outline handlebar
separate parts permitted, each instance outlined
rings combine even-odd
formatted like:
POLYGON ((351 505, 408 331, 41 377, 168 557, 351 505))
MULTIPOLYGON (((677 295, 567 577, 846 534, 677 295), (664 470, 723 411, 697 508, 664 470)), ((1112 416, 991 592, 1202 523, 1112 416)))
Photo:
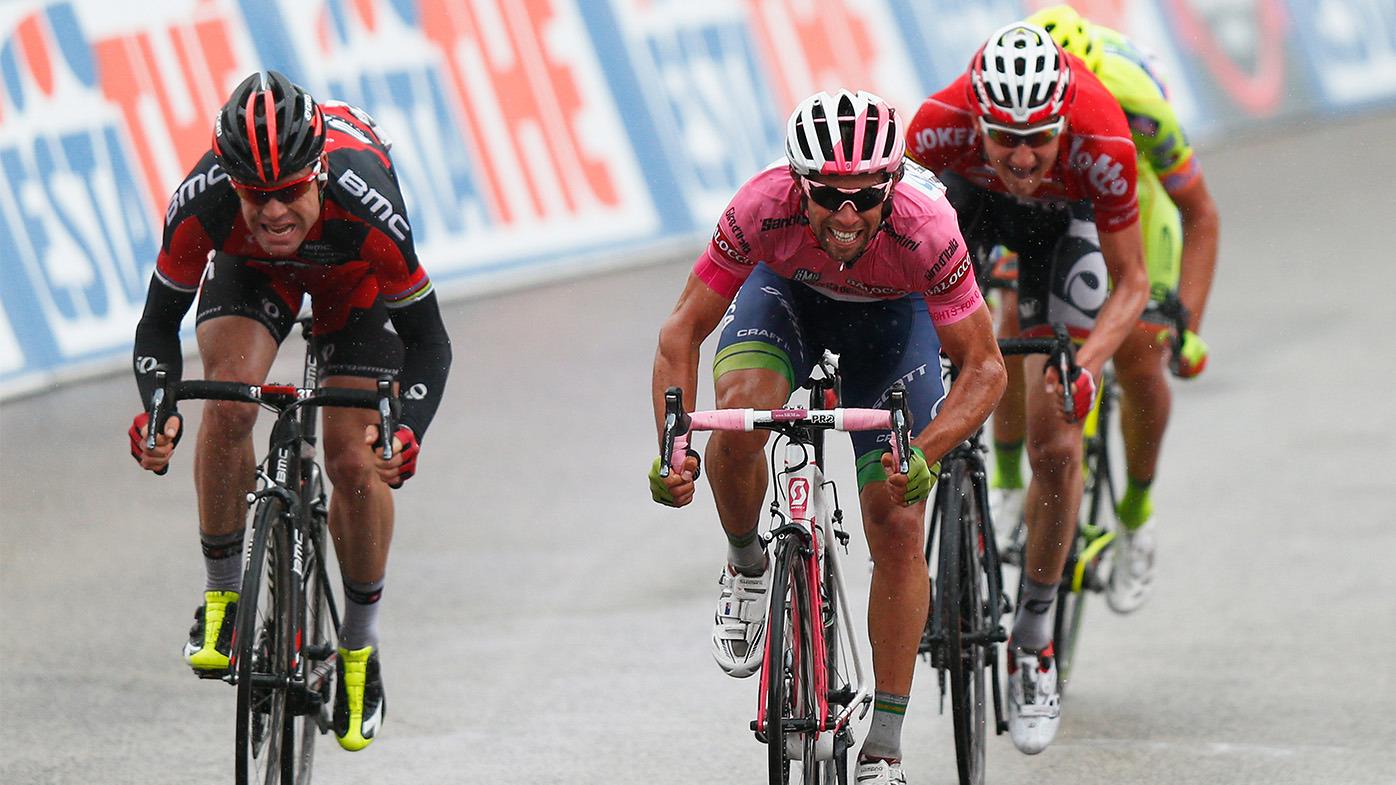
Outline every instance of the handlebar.
POLYGON ((1164 319, 1166 328, 1169 334, 1170 352, 1169 366, 1172 373, 1178 373, 1181 364, 1184 345, 1184 337, 1190 318, 1190 313, 1179 297, 1176 291, 1172 291, 1161 301, 1151 301, 1146 307, 1146 312, 1154 312, 1164 319))
POLYGON ((337 407, 376 410, 380 413, 380 432, 383 436, 382 456, 386 461, 393 456, 392 437, 400 421, 400 400, 392 391, 393 380, 386 377, 379 379, 376 390, 333 387, 304 388, 291 385, 253 385, 240 382, 205 380, 185 380, 176 382, 171 379, 167 369, 161 367, 154 370, 156 385, 147 410, 149 414, 147 444, 148 449, 154 449, 157 433, 162 432, 167 419, 175 413, 178 401, 198 399, 231 401, 256 404, 277 412, 279 417, 301 406, 337 407))
POLYGON ((1069 416, 1075 413, 1072 399, 1071 384, 1080 373, 1080 367, 1075 362, 1075 345, 1065 325, 1055 322, 1052 337, 1024 338, 1003 338, 998 340, 1001 353, 1007 355, 1048 354, 1048 364, 1058 370, 1063 389, 1062 398, 1062 411, 1069 416))
POLYGON ((660 440, 660 476, 665 477, 678 468, 674 463, 676 443, 690 432, 723 430, 734 431, 771 430, 788 434, 800 428, 846 431, 887 430, 891 431, 893 455, 901 474, 909 472, 911 416, 907 405, 905 387, 898 381, 889 392, 888 409, 841 407, 833 409, 723 409, 688 413, 684 410, 682 389, 673 386, 666 390, 664 425, 660 440))

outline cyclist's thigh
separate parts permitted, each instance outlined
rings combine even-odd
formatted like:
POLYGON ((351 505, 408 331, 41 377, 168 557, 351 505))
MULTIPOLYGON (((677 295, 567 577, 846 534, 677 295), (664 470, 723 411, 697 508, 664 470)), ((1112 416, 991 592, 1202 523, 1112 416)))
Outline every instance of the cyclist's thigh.
POLYGON ((752 388, 752 378, 765 378, 775 385, 766 385, 768 393, 762 400, 739 404, 762 408, 783 406, 792 390, 808 378, 813 368, 813 356, 801 326, 796 295, 796 284, 771 272, 765 265, 758 265, 736 295, 723 318, 713 365, 715 386, 720 395, 731 387, 752 388))
POLYGON ((302 294, 298 288, 275 280, 264 270, 251 264, 245 258, 216 253, 210 263, 201 286, 196 329, 196 336, 207 379, 241 381, 252 384, 263 382, 279 347, 294 323, 302 294))
POLYGON ((1097 230, 1088 208, 1073 204, 1070 219, 1064 231, 1054 237, 1049 252, 1045 257, 1035 254, 1030 258, 1025 254, 1021 255, 1019 267, 1018 310, 1020 329, 1023 335, 1049 333, 1051 324, 1064 323, 1075 337, 1083 337, 1089 334, 1099 311, 1109 295, 1108 274, 1100 248, 1097 230))
POLYGON ((1150 305, 1140 320, 1151 324, 1166 325, 1168 320, 1158 314, 1156 307, 1178 289, 1181 271, 1182 237, 1181 216, 1176 206, 1169 197, 1153 171, 1141 162, 1137 190, 1150 286, 1150 305))
MULTIPOLYGON (((879 408, 886 406, 888 392, 894 383, 901 381, 906 387, 913 432, 919 432, 937 413, 945 393, 941 376, 940 344, 923 299, 918 294, 894 300, 854 303, 824 299, 822 311, 813 322, 819 326, 821 344, 839 353, 845 406, 879 408)), ((851 439, 857 462, 859 486, 887 479, 879 458, 887 449, 888 434, 883 431, 852 432, 851 439)))

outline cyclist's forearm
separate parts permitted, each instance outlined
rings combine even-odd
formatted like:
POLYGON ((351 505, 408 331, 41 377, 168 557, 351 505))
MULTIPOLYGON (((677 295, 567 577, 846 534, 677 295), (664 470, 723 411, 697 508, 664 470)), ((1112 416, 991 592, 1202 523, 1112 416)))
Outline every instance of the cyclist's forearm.
POLYGON ((1001 362, 986 360, 968 366, 960 371, 936 417, 912 439, 913 446, 920 448, 929 462, 934 462, 967 439, 985 423, 1000 399, 1006 386, 1007 377, 1001 362))
POLYGON ((195 292, 184 292, 171 288, 152 275, 144 311, 135 331, 133 353, 133 366, 142 407, 146 407, 155 388, 154 369, 158 364, 168 368, 171 379, 178 381, 182 376, 182 352, 179 334, 180 324, 195 297, 195 292))
POLYGON ((669 387, 678 387, 682 390, 685 408, 692 411, 696 403, 700 337, 696 346, 690 340, 676 339, 668 334, 667 328, 661 332, 660 342, 656 352, 652 378, 652 399, 655 414, 657 433, 662 434, 665 415, 665 394, 669 387))
POLYGON ((1220 218, 1215 205, 1206 191, 1205 185, 1199 182, 1200 194, 1188 193, 1192 198, 1179 202, 1183 233, 1183 244, 1180 268, 1179 297, 1189 314, 1188 329, 1198 333, 1214 278, 1219 246, 1220 218))
POLYGON ((404 362, 399 378, 400 394, 403 402, 401 424, 411 429, 420 443, 442 399, 452 360, 452 352, 449 336, 442 321, 435 293, 431 293, 427 297, 391 313, 393 324, 404 343, 404 362))

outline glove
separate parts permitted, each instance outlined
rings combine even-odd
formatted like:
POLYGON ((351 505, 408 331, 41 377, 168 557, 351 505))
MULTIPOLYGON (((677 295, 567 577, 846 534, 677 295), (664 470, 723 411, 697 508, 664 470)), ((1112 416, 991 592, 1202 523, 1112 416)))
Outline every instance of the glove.
MULTIPOLYGON (((149 421, 149 413, 144 411, 134 417, 132 425, 128 431, 130 442, 130 452, 133 458, 139 464, 143 456, 146 438, 141 432, 147 428, 149 421)), ((172 442, 171 449, 177 446, 183 434, 182 417, 178 412, 171 412, 170 419, 178 420, 179 426, 172 442)), ((164 475, 168 470, 168 466, 156 471, 156 475, 164 475)))
MULTIPOLYGON (((672 507, 677 506, 671 490, 660 475, 662 457, 655 457, 649 474, 649 478, 652 497, 655 502, 672 507)), ((693 479, 695 483, 701 475, 701 459, 698 453, 693 448, 685 447, 685 454, 697 461, 694 471, 693 479)))
MULTIPOLYGON (((398 428, 394 435, 401 445, 397 452, 403 461, 399 467, 396 481, 387 483, 393 488, 400 488, 404 482, 415 474, 420 445, 413 431, 409 428, 403 426, 398 428)), ((381 440, 375 447, 380 450, 382 446, 381 440)))
POLYGON ((927 499, 938 477, 940 469, 940 461, 928 466, 922 450, 918 447, 913 446, 908 469, 908 482, 904 497, 905 502, 909 505, 921 502, 927 499))
MULTIPOLYGON (((1197 334, 1189 330, 1184 330, 1183 335, 1182 349, 1178 356, 1170 358, 1170 370, 1177 378, 1188 379, 1196 377, 1205 369, 1209 356, 1209 349, 1205 341, 1197 334)), ((1168 340, 1168 332, 1163 330, 1158 338, 1162 341, 1168 340)))
POLYGON ((1086 368, 1079 368, 1079 372, 1074 377, 1071 382, 1071 396, 1073 409, 1071 418, 1071 422, 1079 422, 1087 417, 1094 405, 1096 389, 1092 374, 1086 368))

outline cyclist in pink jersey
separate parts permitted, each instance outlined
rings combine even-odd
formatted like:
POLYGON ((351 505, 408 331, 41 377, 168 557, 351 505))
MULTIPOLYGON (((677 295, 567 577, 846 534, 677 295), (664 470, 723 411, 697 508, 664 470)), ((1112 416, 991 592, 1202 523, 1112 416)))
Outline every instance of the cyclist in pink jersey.
POLYGON ((1013 23, 995 32, 973 58, 968 72, 923 102, 908 131, 908 156, 941 176, 973 254, 981 263, 996 245, 1018 253, 1018 315, 1023 335, 1050 333, 1052 323, 1065 323, 1080 343, 1077 359, 1082 371, 1076 379, 1064 380, 1037 354, 1010 365, 1010 371, 1043 382, 1027 385, 1027 450, 1033 474, 1023 511, 1027 532, 1024 584, 1009 645, 1009 728, 1016 747, 1028 754, 1040 752, 1052 741, 1059 723, 1059 692, 1051 636, 1052 612, 1080 505, 1082 489, 1082 421, 1093 403, 1095 377, 1131 330, 1148 300, 1148 284, 1136 191, 1136 152, 1121 106, 1080 61, 1064 52, 1045 30, 1029 23, 1013 23), (1074 411, 1062 412, 1063 385, 1068 385, 1074 411))
MULTIPOLYGON (((929 601, 923 543, 926 499, 935 481, 938 459, 983 424, 1002 392, 1007 375, 953 210, 934 175, 904 160, 904 127, 899 115, 881 99, 862 91, 813 94, 798 106, 788 122, 785 159, 754 176, 733 198, 660 333, 652 379, 657 421, 662 423, 666 388, 677 385, 694 402, 701 343, 716 329, 720 334, 714 364, 716 406, 773 409, 783 406, 826 349, 839 353, 845 403, 850 406, 879 406, 893 382, 906 382, 914 429, 912 466, 908 475, 890 474, 891 460, 875 432, 853 435, 864 527, 874 564, 868 614, 877 694, 872 724, 859 754, 857 781, 866 785, 906 782, 901 770, 900 732, 929 601), (962 372, 948 395, 942 386, 939 361, 941 347, 962 372)), ((770 563, 756 530, 767 481, 764 431, 749 433, 715 432, 706 444, 707 467, 728 550, 713 634, 713 656, 728 674, 744 678, 759 668, 765 634, 764 615, 770 563)), ((661 480, 657 458, 650 473, 652 495, 659 503, 682 507, 693 500, 700 461, 692 449, 679 472, 661 480)))

